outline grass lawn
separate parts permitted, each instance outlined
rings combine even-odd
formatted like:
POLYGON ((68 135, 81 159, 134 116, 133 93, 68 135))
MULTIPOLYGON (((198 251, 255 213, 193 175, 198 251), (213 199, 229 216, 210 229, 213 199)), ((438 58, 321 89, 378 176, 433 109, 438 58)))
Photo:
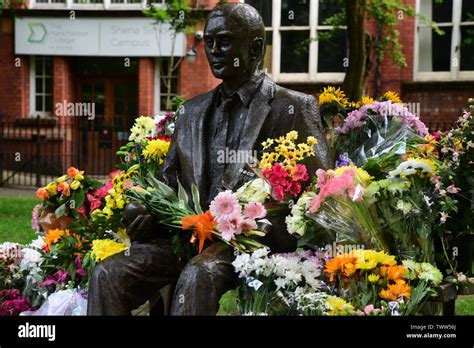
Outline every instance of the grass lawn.
POLYGON ((456 315, 470 315, 470 316, 474 315, 474 295, 459 295, 457 299, 455 305, 455 309, 456 315))
POLYGON ((35 236, 35 234, 31 227, 31 217, 33 207, 40 202, 34 197, 0 197, 0 244, 6 241, 24 243, 29 243, 35 236))

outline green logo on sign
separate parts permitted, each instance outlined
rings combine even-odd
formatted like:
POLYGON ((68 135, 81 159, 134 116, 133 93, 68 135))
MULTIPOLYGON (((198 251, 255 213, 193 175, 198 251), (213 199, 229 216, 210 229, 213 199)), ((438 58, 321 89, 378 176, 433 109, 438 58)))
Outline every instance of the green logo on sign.
POLYGON ((28 23, 28 26, 30 30, 30 35, 28 38, 28 42, 33 43, 42 43, 46 37, 47 35, 47 31, 45 27, 42 23, 37 23, 31 22, 33 23, 28 23))

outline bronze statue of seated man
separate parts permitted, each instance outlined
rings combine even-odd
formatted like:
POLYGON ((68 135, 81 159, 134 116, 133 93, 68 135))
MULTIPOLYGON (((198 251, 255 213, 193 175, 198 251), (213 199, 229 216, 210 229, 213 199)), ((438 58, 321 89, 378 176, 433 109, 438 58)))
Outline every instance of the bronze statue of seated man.
MULTIPOLYGON (((188 192, 194 182, 198 186, 204 211, 210 202, 222 189, 238 189, 244 163, 222 163, 218 155, 223 150, 246 151, 261 150, 261 143, 268 138, 275 138, 295 129, 299 134, 299 140, 311 135, 317 138, 316 159, 308 169, 311 174, 318 168, 328 168, 330 164, 324 132, 314 97, 280 87, 259 69, 265 50, 265 27, 259 12, 249 5, 241 3, 229 3, 217 6, 209 15, 204 30, 205 50, 212 71, 215 77, 223 80, 222 84, 208 93, 196 96, 185 103, 178 117, 174 135, 163 169, 163 180, 175 188, 178 178, 188 192)), ((237 278, 232 266, 233 251, 223 243, 215 242, 184 265, 173 252, 171 241, 160 230, 144 207, 134 207, 139 210, 128 222, 128 232, 133 242, 128 252, 114 255, 98 264, 95 268, 90 281, 88 313, 92 315, 130 315, 131 310, 144 303, 167 284, 176 284, 171 309, 171 315, 215 315, 218 310, 219 300, 223 293, 237 286, 237 278)), ((273 225, 263 242, 276 252, 293 251, 296 243, 286 230, 283 216, 272 220, 273 225)))

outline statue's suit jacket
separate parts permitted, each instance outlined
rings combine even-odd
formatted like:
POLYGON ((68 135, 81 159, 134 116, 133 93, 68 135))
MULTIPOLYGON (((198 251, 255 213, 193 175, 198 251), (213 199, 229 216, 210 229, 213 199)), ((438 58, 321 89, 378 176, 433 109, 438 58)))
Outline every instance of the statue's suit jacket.
MULTIPOLYGON (((313 176, 317 168, 327 169, 331 167, 325 136, 315 98, 313 96, 290 90, 277 85, 270 78, 265 77, 256 92, 250 104, 248 114, 240 138, 239 148, 234 150, 261 150, 261 143, 268 138, 275 138, 285 134, 292 130, 298 131, 298 141, 305 142, 307 136, 314 136, 318 142, 316 146, 316 156, 307 164, 309 176, 313 176)), ((213 102, 217 95, 219 86, 207 93, 199 95, 187 101, 180 110, 172 142, 163 167, 163 178, 170 186, 177 187, 177 178, 187 191, 191 192, 191 184, 195 184, 200 192, 208 192, 204 188, 212 178, 207 177, 205 156, 207 155, 205 124, 206 118, 212 110, 213 102)), ((227 169, 230 174, 230 183, 236 183, 240 175, 239 170, 244 167, 244 163, 231 163, 227 169)), ((203 209, 207 209, 207 205, 212 197, 202 197, 203 209)))

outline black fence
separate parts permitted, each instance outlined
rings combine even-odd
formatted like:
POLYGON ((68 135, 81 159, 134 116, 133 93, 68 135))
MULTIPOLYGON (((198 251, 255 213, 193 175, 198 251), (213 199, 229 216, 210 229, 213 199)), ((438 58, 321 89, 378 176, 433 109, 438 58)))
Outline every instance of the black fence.
POLYGON ((83 125, 83 120, 65 120, 68 122, 60 123, 59 119, 37 118, 23 118, 10 121, 0 121, 0 186, 10 185, 15 186, 31 186, 36 187, 43 186, 58 177, 66 173, 68 167, 73 166, 85 171, 87 175, 98 178, 104 177, 114 170, 117 160, 115 153, 121 145, 126 142, 128 134, 117 132, 112 128, 103 127, 97 130, 91 130, 83 125))

